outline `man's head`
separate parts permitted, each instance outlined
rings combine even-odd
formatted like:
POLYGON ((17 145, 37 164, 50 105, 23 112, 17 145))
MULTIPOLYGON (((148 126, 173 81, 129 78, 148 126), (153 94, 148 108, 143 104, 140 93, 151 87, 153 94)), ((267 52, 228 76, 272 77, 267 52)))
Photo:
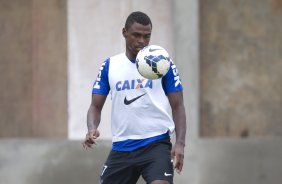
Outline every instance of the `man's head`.
POLYGON ((141 49, 149 44, 151 35, 152 28, 152 24, 150 19, 145 13, 141 12, 137 11, 139 12, 134 12, 129 15, 126 21, 125 26, 122 31, 124 37, 126 41, 126 54, 129 59, 135 59, 135 58, 137 54, 141 49))
POLYGON ((133 23, 135 22, 141 24, 145 26, 145 25, 149 25, 150 24, 152 29, 152 23, 149 17, 149 16, 142 12, 138 11, 134 12, 132 12, 127 18, 127 19, 125 23, 125 29, 126 29, 130 28, 133 23))

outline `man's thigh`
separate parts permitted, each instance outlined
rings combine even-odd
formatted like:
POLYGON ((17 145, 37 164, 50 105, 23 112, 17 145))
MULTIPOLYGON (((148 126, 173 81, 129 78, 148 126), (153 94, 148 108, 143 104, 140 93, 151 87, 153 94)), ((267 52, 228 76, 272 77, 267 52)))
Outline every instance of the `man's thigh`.
POLYGON ((171 160, 171 144, 169 139, 165 139, 167 140, 158 141, 150 146, 143 155, 145 155, 144 158, 143 163, 141 163, 142 167, 141 172, 142 176, 146 182, 150 184, 153 182, 161 184, 167 183, 172 184, 173 182, 173 174, 174 176, 173 168, 173 164, 171 160))
POLYGON ((106 161, 101 170, 100 177, 100 184, 132 184, 137 182, 139 177, 140 177, 140 172, 134 168, 134 166, 130 160, 129 155, 129 153, 125 152, 123 152, 111 151, 106 161))

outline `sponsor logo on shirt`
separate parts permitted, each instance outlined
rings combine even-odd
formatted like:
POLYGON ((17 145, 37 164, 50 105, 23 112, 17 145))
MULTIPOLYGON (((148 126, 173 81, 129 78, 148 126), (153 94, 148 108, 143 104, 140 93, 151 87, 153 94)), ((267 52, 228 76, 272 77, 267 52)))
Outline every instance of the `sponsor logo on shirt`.
POLYGON ((129 100, 125 97, 124 99, 124 103, 125 105, 129 105, 138 99, 147 94, 145 93, 129 100))
POLYGON ((153 86, 153 82, 152 80, 144 79, 133 79, 135 80, 130 80, 118 81, 115 86, 117 91, 129 90, 133 89, 146 88, 151 88, 152 90, 153 86))

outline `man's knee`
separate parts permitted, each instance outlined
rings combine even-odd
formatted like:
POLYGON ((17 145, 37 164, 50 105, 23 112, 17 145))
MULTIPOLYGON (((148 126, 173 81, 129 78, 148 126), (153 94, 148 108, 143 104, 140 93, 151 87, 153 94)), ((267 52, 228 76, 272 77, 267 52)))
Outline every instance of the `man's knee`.
POLYGON ((150 183, 152 184, 169 184, 169 182, 164 180, 156 180, 152 182, 150 183))

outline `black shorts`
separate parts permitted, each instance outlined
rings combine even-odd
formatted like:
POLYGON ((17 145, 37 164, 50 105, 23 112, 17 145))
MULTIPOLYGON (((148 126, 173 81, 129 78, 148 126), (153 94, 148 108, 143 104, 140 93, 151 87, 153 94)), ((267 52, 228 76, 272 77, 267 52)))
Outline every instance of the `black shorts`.
POLYGON ((150 144, 151 145, 146 146, 130 152, 111 151, 104 165, 101 170, 100 177, 100 184, 135 184, 138 180, 141 175, 145 181, 149 184, 155 180, 163 180, 167 181, 171 184, 173 184, 173 165, 171 161, 171 147, 172 147, 169 137, 168 139, 160 140, 150 144))

